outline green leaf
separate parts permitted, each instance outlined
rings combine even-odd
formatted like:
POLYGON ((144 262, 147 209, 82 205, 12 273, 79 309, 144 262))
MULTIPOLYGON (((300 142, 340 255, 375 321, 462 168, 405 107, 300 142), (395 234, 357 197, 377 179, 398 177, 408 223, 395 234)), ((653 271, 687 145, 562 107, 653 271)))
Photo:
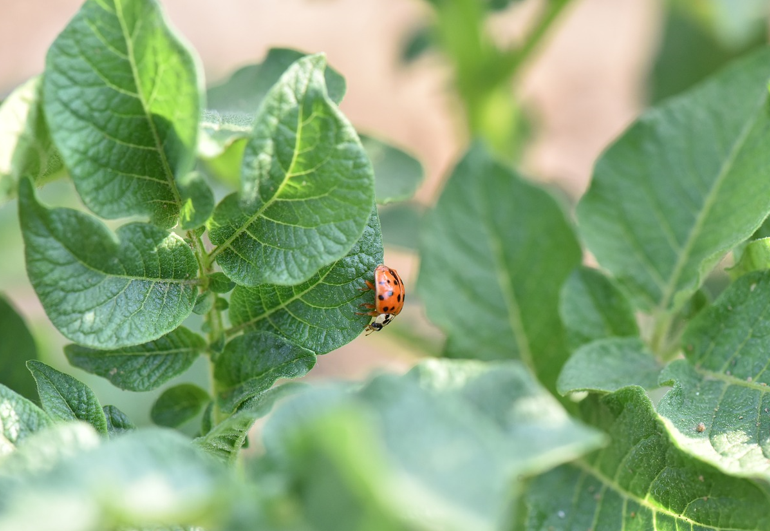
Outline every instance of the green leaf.
POLYGON ((370 280, 377 265, 382 263, 382 244, 376 210, 372 215, 362 237, 346 257, 324 268, 306 282, 293 287, 265 284, 254 288, 236 287, 231 295, 230 320, 234 326, 230 333, 240 330, 261 330, 274 332, 307 349, 319 354, 330 352, 348 343, 359 336, 371 319, 368 315, 359 315, 362 311, 360 304, 373 302, 371 292, 361 292, 366 280, 370 280))
POLYGON ((158 398, 153 405, 150 413, 153 422, 158 425, 175 428, 180 426, 197 415, 210 400, 208 393, 196 385, 185 383, 166 389, 158 398))
POLYGON ((181 205, 180 218, 180 228, 183 230, 190 230, 203 227, 213 213, 215 206, 215 200, 213 192, 201 174, 197 172, 192 172, 178 179, 181 205))
POLYGON ((133 432, 104 443, 98 447, 78 452, 43 473, 10 482, 0 479, 0 490, 4 493, 0 511, 0 530, 33 529, 37 531, 62 530, 65 522, 67 531, 88 531, 164 525, 172 526, 180 522, 209 529, 239 529, 228 525, 231 518, 240 517, 247 521, 255 516, 254 509, 237 503, 247 492, 228 470, 191 447, 189 440, 168 430, 150 428, 133 432))
POLYGON ((235 283, 230 280, 227 276, 220 272, 216 272, 208 276, 209 282, 209 289, 216 293, 228 293, 235 287, 235 283))
POLYGON ((211 253, 227 276, 240 285, 254 286, 265 283, 292 285, 306 281, 321 269, 345 256, 360 237, 366 225, 374 202, 373 171, 355 131, 327 95, 323 79, 325 60, 321 54, 298 60, 266 96, 256 120, 254 132, 245 149, 240 195, 231 194, 219 204, 209 225, 211 242, 217 246, 211 253))
POLYGON ((33 178, 37 184, 53 179, 59 174, 64 174, 61 159, 52 143, 40 104, 40 92, 41 78, 35 77, 18 87, 0 106, 0 204, 16 196, 19 177, 25 176, 33 178))
POLYGON ((770 152, 766 148, 770 139, 770 116, 767 112, 770 51, 764 50, 735 64, 696 88, 647 112, 609 148, 597 163, 591 186, 577 208, 581 231, 588 246, 602 266, 613 274, 631 295, 636 306, 647 311, 663 311, 680 308, 701 284, 706 274, 726 252, 753 233, 770 211, 770 152))
POLYGON ((245 401, 266 391, 280 378, 296 378, 304 375, 316 364, 316 355, 312 352, 292 343, 281 337, 269 332, 260 331, 247 333, 231 340, 217 359, 214 373, 219 393, 220 408, 227 413, 234 411, 245 401))
POLYGON ((569 345, 572 350, 598 339, 613 337, 638 336, 639 331, 632 308, 629 302, 612 281, 597 270, 581 266, 574 270, 560 292, 559 311, 566 330, 569 345))
POLYGON ((382 232, 383 240, 385 245, 398 247, 416 252, 419 246, 422 218, 424 214, 424 209, 415 203, 400 203, 390 205, 386 207, 379 209, 379 216, 382 227, 382 232))
POLYGON ((596 427, 610 434, 611 442, 607 447, 571 464, 560 467, 532 480, 522 506, 524 510, 515 528, 527 531, 565 531, 595 529, 630 530, 672 529, 723 530, 762 530, 770 527, 770 517, 767 509, 770 502, 767 492, 753 482, 728 476, 690 456, 676 447, 668 438, 664 424, 657 416, 642 388, 630 387, 597 400, 592 397, 582 403, 584 414, 596 427))
POLYGON ((98 400, 92 390, 87 386, 73 377, 60 372, 45 364, 36 360, 29 360, 27 365, 37 384, 42 407, 55 421, 65 421, 82 420, 94 427, 100 434, 107 435, 108 429, 105 414, 98 400))
POLYGON ((658 387, 658 379, 662 368, 658 363, 654 356, 638 338, 607 338, 585 344, 576 351, 565 364, 557 382, 557 391, 563 395, 577 391, 612 392, 631 385, 637 385, 649 390, 658 387))
POLYGON ((32 434, 52 424, 52 420, 49 415, 32 402, 0 383, 0 458, 10 453, 22 442, 32 434))
POLYGON ((770 339, 766 331, 770 312, 767 302, 770 298, 770 272, 754 272, 741 277, 724 292, 715 303, 692 320, 683 337, 685 360, 678 360, 669 365, 659 379, 663 385, 673 384, 674 388, 660 401, 658 408, 659 414, 665 418, 673 438, 681 448, 731 475, 770 479, 770 463, 767 457, 767 433, 770 428, 770 374, 765 370, 770 364, 770 339))
POLYGON ((26 367, 26 360, 37 358, 37 350, 34 339, 22 317, 17 312, 8 299, 0 293, 0 383, 5 385, 29 399, 37 399, 37 390, 35 384, 26 367))
POLYGON ((485 360, 511 358, 520 359, 538 374, 547 387, 553 388, 560 369, 567 356, 558 310, 559 288, 580 261, 581 252, 572 230, 554 199, 541 189, 525 181, 511 170, 493 160, 477 143, 462 159, 447 182, 435 208, 425 216, 421 232, 422 250, 418 290, 425 303, 428 317, 446 331, 453 348, 453 356, 472 357, 485 360))
POLYGON ((735 280, 745 274, 755 271, 760 271, 770 269, 770 238, 763 238, 749 242, 744 249, 737 264, 727 270, 732 280, 735 280))
POLYGON ((216 296, 213 292, 208 291, 198 295, 194 306, 192 312, 198 315, 206 315, 210 311, 213 306, 215 302, 216 296))
MULTIPOLYGON (((208 89, 207 96, 209 110, 205 111, 201 126, 199 153, 206 159, 213 159, 221 157, 232 150, 238 151, 234 143, 251 135, 255 114, 269 91, 292 64, 307 55, 295 50, 283 48, 270 48, 263 63, 244 66, 232 74, 229 79, 208 89)), ((345 79, 334 68, 327 68, 323 73, 329 96, 336 104, 340 104, 346 89, 345 79)), ((238 158, 238 170, 240 170, 240 158, 238 158)))
POLYGON ((60 332, 72 341, 94 348, 113 349, 152 341, 173 330, 190 314, 197 294, 197 262, 189 246, 179 237, 148 224, 132 223, 121 226, 114 235, 97 219, 85 213, 65 208, 48 209, 37 202, 30 182, 25 179, 20 182, 20 218, 25 244, 25 253, 28 275, 48 316, 60 332))
POLYGON ((149 0, 88 0, 54 42, 48 52, 43 87, 45 114, 54 140, 85 204, 103 218, 116 218, 135 215, 147 215, 163 226, 172 226, 184 202, 175 180, 188 174, 193 166, 201 109, 201 81, 195 56, 168 25, 157 2, 149 0))
POLYGON ((373 166, 375 177, 375 196, 378 204, 385 204, 404 201, 412 197, 423 180, 424 176, 423 168, 418 160, 405 152, 371 136, 360 135, 361 142, 373 166))
POLYGON ((67 345, 64 350, 69 362, 74 366, 107 379, 119 388, 132 391, 148 391, 155 389, 174 377, 186 371, 204 350, 206 345, 205 339, 183 327, 179 327, 161 338, 144 344, 108 351, 91 349, 77 345, 67 345))
POLYGON ((212 428, 204 431, 204 435, 194 440, 193 444, 217 459, 225 463, 232 464, 237 460, 239 450, 243 447, 250 429, 256 420, 268 414, 276 402, 295 393, 305 385, 297 383, 287 383, 270 389, 253 397, 242 404, 239 410, 212 428))
POLYGON ((511 494, 520 489, 519 476, 538 473, 599 447, 603 435, 572 420, 550 394, 545 391, 519 362, 432 361, 421 364, 404 377, 386 375, 375 378, 358 392, 318 390, 302 394, 278 407, 264 428, 266 456, 284 468, 295 487, 292 491, 310 529, 381 529, 375 525, 381 519, 400 529, 485 530, 502 529, 511 494), (414 526, 405 526, 404 515, 415 515, 410 521, 414 526))
POLYGON ((107 422, 108 433, 111 438, 136 430, 136 427, 128 417, 128 416, 115 406, 107 405, 102 408, 107 422))

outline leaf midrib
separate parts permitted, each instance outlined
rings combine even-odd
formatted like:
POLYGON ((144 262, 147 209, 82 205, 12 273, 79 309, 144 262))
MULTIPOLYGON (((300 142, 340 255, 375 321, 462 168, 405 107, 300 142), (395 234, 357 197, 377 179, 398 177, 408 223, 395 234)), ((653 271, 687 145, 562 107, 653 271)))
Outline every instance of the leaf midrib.
MULTIPOLYGON (((657 308, 658 312, 665 311, 668 307, 677 290, 677 284, 683 269, 688 261, 690 253, 701 233, 702 227, 711 211, 717 200, 717 194, 730 171, 739 152, 757 121, 757 112, 752 112, 732 146, 729 155, 723 164, 717 177, 706 197, 703 208, 699 212, 695 223, 688 234, 686 242, 676 261, 657 308)), ((756 102, 753 109, 755 111, 762 107, 766 99, 766 92, 763 90, 756 102)))

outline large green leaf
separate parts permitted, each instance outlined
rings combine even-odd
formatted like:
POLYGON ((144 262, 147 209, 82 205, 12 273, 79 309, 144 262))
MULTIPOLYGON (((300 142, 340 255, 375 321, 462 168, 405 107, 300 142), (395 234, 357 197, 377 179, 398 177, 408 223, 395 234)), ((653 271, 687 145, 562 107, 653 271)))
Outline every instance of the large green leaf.
POLYGON ((683 338, 685 360, 678 360, 669 365, 659 379, 665 384, 673 383, 674 387, 661 401, 658 407, 659 414, 668 420, 667 425, 680 447, 732 475, 770 479, 770 439, 767 434, 770 429, 770 375, 766 369, 770 364, 770 337, 767 332, 770 319, 770 272, 757 272, 744 275, 728 288, 713 305, 702 312, 690 323, 683 338))
POLYGON ((0 531, 15 531, 26 529, 41 531, 85 531, 140 528, 157 529, 162 525, 174 526, 180 522, 209 529, 242 530, 246 528, 229 526, 228 521, 239 516, 247 520, 254 516, 254 506, 237 504, 247 491, 229 471, 191 446, 188 439, 171 431, 151 428, 129 433, 93 448, 85 449, 63 458, 41 473, 0 480, 0 531), (237 506, 252 514, 239 513, 237 506))
POLYGON ((81 420, 87 422, 101 434, 107 435, 108 431, 107 421, 101 405, 92 390, 87 386, 73 377, 58 371, 47 365, 36 360, 30 360, 27 365, 37 384, 41 402, 44 410, 56 421, 66 421, 81 420))
POLYGON ((604 437, 571 419, 549 393, 542 388, 519 362, 445 361, 427 361, 403 377, 388 375, 377 377, 357 392, 325 389, 304 393, 278 407, 264 428, 267 457, 286 469, 295 488, 292 493, 310 527, 323 530, 392 529, 492 530, 502 528, 511 494, 518 492, 521 475, 538 473, 599 446, 604 437), (380 520, 392 525, 375 527, 380 520))
POLYGON ((361 142, 368 156, 372 163, 375 175, 375 196, 378 204, 386 204, 394 202, 404 201, 412 197, 421 183, 424 177, 423 169, 419 161, 405 152, 374 137, 361 135, 361 142))
POLYGON ((0 383, 5 385, 29 399, 33 399, 37 397, 35 382, 31 377, 26 367, 26 360, 37 358, 37 350, 34 339, 24 321, 11 304, 4 296, 0 293, 0 383))
POLYGON ((253 133, 245 149, 241 182, 241 193, 228 196, 218 205, 210 224, 210 240, 217 246, 211 254, 230 278, 240 285, 254 286, 265 283, 292 285, 306 281, 321 269, 346 255, 360 237, 369 218, 374 200, 373 171, 354 129, 327 95, 323 74, 326 60, 321 54, 300 59, 285 73, 265 98, 256 119, 253 133))
POLYGON ((208 393, 196 385, 186 383, 177 385, 165 390, 154 403, 151 410, 152 421, 157 425, 169 427, 177 427, 196 416, 210 400, 208 393))
POLYGON ((560 467, 533 480, 525 497, 519 524, 514 528, 529 531, 568 531, 593 529, 624 530, 683 529, 705 531, 764 530, 770 527, 770 496, 763 488, 750 481, 725 475, 714 468, 686 454, 670 441, 663 422, 657 417, 651 403, 640 387, 631 387, 599 399, 591 397, 582 404, 585 417, 612 437, 609 446, 571 464, 560 467))
POLYGON ((595 340, 610 337, 639 336, 639 331, 632 308, 629 302, 612 281, 597 270, 580 266, 569 276, 560 293, 559 312, 565 327, 570 348, 574 350, 581 346, 595 340))
POLYGON ((64 350, 69 362, 74 366, 107 379, 119 388, 134 391, 149 391, 158 387, 172 378, 186 371, 204 350, 206 346, 206 340, 182 326, 156 340, 139 345, 113 350, 97 350, 77 345, 67 345, 64 350))
POLYGON ((493 160, 479 145, 475 145, 456 167, 434 209, 424 217, 421 234, 422 245, 419 292, 425 303, 428 316, 448 333, 452 349, 451 355, 484 359, 520 359, 537 373, 547 386, 552 387, 567 355, 558 310, 559 288, 580 261, 581 253, 572 230, 554 199, 544 191, 526 182, 511 170, 493 160))
POLYGON ((148 215, 161 225, 173 225, 183 202, 175 179, 185 176, 193 167, 202 102, 202 83, 198 73, 197 59, 167 24, 157 2, 150 0, 88 0, 54 42, 48 52, 43 87, 45 113, 54 140, 84 202, 97 214, 108 219, 136 215, 148 215))
MULTIPOLYGON (((270 89, 293 63, 307 55, 302 52, 285 48, 270 48, 263 62, 242 67, 236 71, 223 83, 210 87, 207 92, 207 110, 201 123, 201 135, 199 149, 201 156, 207 159, 221 156, 234 142, 247 137, 251 134, 255 114, 270 89)), ((329 96, 336 104, 340 104, 346 89, 345 79, 334 68, 327 67, 324 76, 329 96)))
POLYGON ((702 282, 705 275, 728 250, 754 233, 770 211, 770 122, 767 83, 770 78, 770 51, 764 50, 734 64, 704 84, 647 112, 607 150, 597 163, 591 186, 577 208, 581 231, 589 248, 603 267, 611 272, 631 294, 637 307, 646 310, 664 311, 681 307, 702 282))
POLYGON ((32 434, 53 423, 48 414, 33 403, 0 383, 0 458, 14 450, 17 445, 32 434))
POLYGON ((586 391, 613 392, 627 386, 637 385, 647 389, 656 388, 662 367, 640 339, 636 338, 617 338, 613 337, 592 342, 584 345, 574 352, 562 369, 557 382, 557 390, 561 395, 577 391, 586 391))
POLYGON ((191 313, 197 291, 196 282, 197 262, 189 246, 179 237, 150 224, 134 223, 121 226, 114 235, 97 219, 85 213, 65 208, 48 209, 38 203, 29 179, 20 182, 20 220, 25 243, 25 253, 28 275, 49 318, 62 334, 79 344, 102 349, 118 348, 154 340, 176 328, 191 313))
POLYGON ((366 280, 370 280, 377 265, 382 263, 382 244, 377 214, 373 212, 368 225, 359 241, 344 258, 324 268, 306 282, 292 287, 265 284, 252 288, 237 286, 231 295, 229 316, 234 326, 231 333, 241 330, 257 330, 272 331, 317 354, 330 352, 357 338, 371 319, 368 315, 359 315, 363 310, 359 305, 371 301, 372 293, 361 292, 366 280))
POLYGON ((215 377, 219 391, 219 402, 222 410, 229 413, 233 411, 246 400, 264 393, 280 378, 296 378, 304 375, 316 364, 316 357, 313 352, 294 344, 279 336, 269 332, 257 331, 244 334, 231 340, 217 359, 215 369, 215 377))
POLYGON ((0 204, 16 196, 19 177, 27 176, 32 178, 37 182, 43 182, 61 173, 63 168, 60 157, 52 143, 40 104, 40 77, 34 77, 19 87, 0 105, 0 204))

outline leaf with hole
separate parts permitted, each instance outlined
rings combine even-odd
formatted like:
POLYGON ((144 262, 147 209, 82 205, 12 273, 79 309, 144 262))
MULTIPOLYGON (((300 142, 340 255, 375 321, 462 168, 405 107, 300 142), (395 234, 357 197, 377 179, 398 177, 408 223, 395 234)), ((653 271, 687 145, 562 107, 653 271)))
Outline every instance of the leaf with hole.
POLYGON ((85 346, 102 349, 114 349, 152 341, 175 329, 191 313, 197 294, 197 262, 189 246, 179 237, 150 224, 132 223, 122 226, 113 234, 101 221, 86 213, 64 208, 49 209, 38 203, 30 182, 26 178, 20 182, 20 214, 28 276, 48 316, 59 331, 69 339, 85 346))
POLYGON ((211 242, 217 247, 211 253, 227 276, 240 285, 254 286, 266 283, 293 285, 306 281, 321 269, 345 256, 360 237, 369 218, 374 200, 374 178, 371 165, 354 129, 327 95, 323 75, 326 61, 321 54, 299 59, 282 77, 266 96, 256 120, 254 131, 245 149, 240 193, 227 196, 217 207, 209 225, 211 242))

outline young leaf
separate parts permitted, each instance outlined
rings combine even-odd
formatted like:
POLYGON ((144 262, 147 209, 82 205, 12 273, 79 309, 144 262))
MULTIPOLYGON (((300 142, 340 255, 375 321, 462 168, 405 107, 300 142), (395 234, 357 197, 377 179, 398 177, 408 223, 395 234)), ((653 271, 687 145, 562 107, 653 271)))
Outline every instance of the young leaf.
POLYGON ((421 233, 422 249, 418 290, 425 303, 428 316, 447 332, 454 351, 451 355, 484 359, 518 358, 534 370, 548 387, 552 387, 567 355, 558 309, 559 288, 580 261, 581 253, 573 232, 554 199, 541 189, 525 181, 511 170, 494 161, 478 143, 465 156, 456 167, 434 209, 425 215, 421 233))
POLYGON ((107 379, 117 387, 131 391, 149 391, 160 386, 172 378, 186 371, 203 351, 206 345, 205 340, 198 335, 183 327, 179 327, 161 338, 141 345, 106 351, 93 349, 76 345, 67 345, 64 350, 69 362, 74 366, 107 379))
POLYGON ((6 298, 0 293, 0 383, 5 385, 29 399, 37 399, 37 390, 33 379, 26 368, 26 360, 37 358, 37 350, 34 339, 25 322, 6 298))
POLYGON ((674 388, 659 402, 658 413, 665 418, 673 438, 681 448, 731 475, 770 479, 770 463, 767 458, 767 433, 770 428, 770 375, 766 370, 770 363, 770 337, 767 332, 770 315, 770 271, 747 274, 728 287, 713 305, 700 313, 689 325, 682 340, 686 359, 676 361, 669 365, 659 379, 663 385, 673 383, 674 388))
POLYGON ((133 223, 120 227, 114 235, 99 220, 85 213, 65 208, 48 209, 38 203, 29 179, 20 181, 20 220, 25 243, 25 253, 28 275, 48 316, 60 332, 72 341, 94 348, 113 349, 152 341, 173 330, 190 314, 197 294, 197 262, 189 246, 179 237, 149 224, 133 223))
POLYGON ((592 342, 584 345, 574 352, 564 366, 557 382, 557 391, 563 395, 577 391, 610 392, 632 385, 637 385, 647 389, 658 388, 658 379, 662 368, 653 355, 638 338, 617 338, 613 337, 592 342))
POLYGON ((128 417, 128 416, 115 406, 107 405, 102 408, 106 418, 108 431, 110 438, 111 438, 128 433, 136 429, 136 427, 128 417))
POLYGON ((211 242, 217 246, 211 254, 230 278, 240 285, 254 286, 265 283, 292 285, 306 281, 323 267, 344 257, 360 237, 369 218, 374 200, 373 171, 355 131, 327 95, 323 79, 325 60, 320 54, 298 60, 281 78, 264 100, 244 154, 241 193, 228 196, 218 205, 209 224, 211 242))
POLYGON ((83 420, 95 428, 100 434, 107 435, 108 431, 106 417, 98 400, 92 390, 86 385, 69 375, 62 373, 43 363, 36 360, 31 360, 26 363, 36 381, 43 409, 56 421, 62 421, 83 420))
POLYGON ((740 276, 753 271, 760 271, 770 269, 770 238, 761 238, 748 243, 744 249, 737 264, 727 270, 732 280, 736 280, 740 276))
POLYGON ((565 465, 532 480, 522 504, 524 509, 515 528, 527 531, 565 531, 595 529, 636 529, 761 530, 770 527, 770 517, 767 510, 770 498, 763 488, 749 481, 724 475, 714 468, 686 454, 669 440, 663 423, 657 416, 642 388, 630 387, 599 399, 592 397, 582 403, 583 411, 596 427, 607 432, 611 438, 611 445, 571 464, 565 465))
POLYGON ((115 218, 145 214, 164 227, 173 225, 184 201, 175 180, 184 176, 192 169, 197 141, 199 116, 202 109, 202 84, 194 55, 169 27, 157 2, 150 0, 88 0, 54 42, 48 52, 43 87, 45 113, 54 140, 82 198, 88 207, 103 218, 115 218))
POLYGON ((166 389, 158 398, 153 405, 150 413, 152 421, 157 425, 175 428, 183 424, 197 415, 210 399, 209 395, 201 388, 193 384, 185 383, 166 389))
POLYGON ((566 330, 568 343, 572 351, 581 346, 595 340, 610 337, 639 336, 639 331, 631 305, 611 280, 597 270, 581 266, 574 270, 563 286, 560 294, 559 311, 566 330))
POLYGON ((52 179, 58 174, 64 174, 60 157, 52 143, 40 104, 40 92, 41 78, 34 77, 19 87, 0 105, 0 204, 16 196, 18 180, 21 176, 30 176, 38 183, 52 179))
POLYGON ((733 65, 708 81, 646 113, 606 151, 597 164, 591 186, 576 209, 581 231, 589 248, 602 266, 611 272, 633 297, 636 306, 647 311, 664 311, 680 308, 702 282, 706 274, 726 252, 753 233, 770 212, 770 152, 766 148, 770 139, 770 116, 767 112, 770 51, 763 50, 733 65))
POLYGON ((213 192, 201 174, 197 172, 192 172, 178 179, 181 206, 180 217, 180 228, 183 230, 190 230, 199 228, 204 226, 213 213, 215 206, 215 200, 213 192))
POLYGON ((17 445, 32 434, 52 424, 52 420, 49 415, 32 402, 0 383, 0 458, 14 450, 17 445))
MULTIPOLYGON (((226 151, 230 150, 234 142, 247 137, 251 134, 255 114, 268 92, 290 66, 307 55, 295 50, 283 48, 271 48, 262 63, 245 66, 234 72, 228 80, 207 90, 208 109, 201 124, 201 136, 199 149, 201 156, 207 159, 219 157, 226 151)), ((344 78, 332 68, 328 67, 323 74, 330 99, 339 105, 345 93, 346 85, 344 78)))
POLYGON ((424 178, 424 173, 421 165, 418 160, 405 152, 370 136, 361 135, 361 142, 373 166, 375 177, 375 196, 378 204, 404 201, 412 197, 424 178))
POLYGON ((382 243, 377 215, 375 210, 361 238, 347 256, 320 271, 305 283, 291 287, 266 284, 252 288, 236 287, 232 294, 229 316, 234 326, 233 332, 240 330, 261 330, 274 332, 317 354, 324 354, 347 344, 358 336, 372 318, 362 314, 360 304, 371 301, 372 294, 360 291, 365 285, 365 280, 371 279, 376 266, 382 263, 382 243))
POLYGON ((216 272, 208 276, 209 282, 209 287, 213 292, 218 293, 228 293, 236 286, 227 276, 220 272, 216 272))
POLYGON ((316 363, 316 357, 314 353, 269 332, 249 332, 230 341, 216 361, 215 374, 218 389, 220 389, 219 402, 223 411, 228 413, 235 410, 245 401, 266 391, 280 378, 295 378, 305 375, 316 363))

